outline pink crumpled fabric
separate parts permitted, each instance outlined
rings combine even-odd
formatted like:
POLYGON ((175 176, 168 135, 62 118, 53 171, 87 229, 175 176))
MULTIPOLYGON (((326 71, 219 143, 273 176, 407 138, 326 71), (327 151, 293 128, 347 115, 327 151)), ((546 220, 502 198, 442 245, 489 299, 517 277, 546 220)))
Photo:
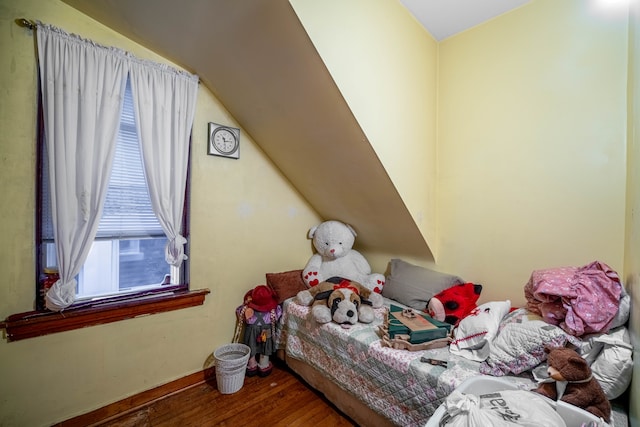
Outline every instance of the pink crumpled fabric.
POLYGON ((563 267, 534 271, 525 287, 525 296, 527 300, 527 308, 531 311, 542 316, 546 322, 560 327, 568 333, 578 337, 586 334, 607 332, 619 309, 622 286, 618 274, 607 265, 599 261, 595 261, 582 267, 563 267))

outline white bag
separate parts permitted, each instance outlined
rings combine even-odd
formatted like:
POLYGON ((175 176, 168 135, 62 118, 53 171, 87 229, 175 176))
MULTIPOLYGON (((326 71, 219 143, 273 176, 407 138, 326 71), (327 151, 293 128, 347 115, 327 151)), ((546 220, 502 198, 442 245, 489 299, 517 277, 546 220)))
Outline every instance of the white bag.
POLYGON ((566 427, 566 423, 550 404, 541 396, 531 391, 519 390, 507 390, 481 395, 465 394, 455 390, 446 399, 446 413, 442 418, 439 425, 451 427, 511 427, 515 426, 534 427, 566 427))

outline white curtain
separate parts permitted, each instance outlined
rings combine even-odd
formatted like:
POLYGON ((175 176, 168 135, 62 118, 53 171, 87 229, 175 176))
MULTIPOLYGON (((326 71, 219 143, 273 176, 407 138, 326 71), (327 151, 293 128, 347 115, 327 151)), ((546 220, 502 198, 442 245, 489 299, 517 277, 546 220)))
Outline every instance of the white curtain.
POLYGON ((189 150, 189 140, 195 111, 198 77, 161 64, 140 60, 119 49, 101 46, 51 26, 38 23, 37 41, 40 66, 46 141, 49 161, 54 235, 60 279, 46 294, 46 307, 58 312, 74 303, 76 286, 75 277, 83 266, 93 242, 101 217, 114 155, 127 76, 129 72, 144 166, 153 208, 169 240, 165 256, 172 269, 172 283, 176 283, 178 270, 186 256, 184 252, 185 239, 180 233, 182 221, 189 150))
POLYGON ((171 283, 178 283, 178 271, 182 263, 187 257, 184 253, 185 238, 180 234, 183 216, 185 189, 189 155, 189 141, 195 110, 198 85, 198 77, 158 64, 139 61, 131 63, 130 78, 144 167, 153 209, 168 239, 165 254, 166 261, 171 267, 171 283))
POLYGON ((53 225, 60 279, 46 294, 46 307, 57 312, 75 301, 76 282, 74 278, 79 272, 89 252, 97 230, 103 206, 116 144, 117 131, 128 69, 128 62, 123 52, 99 46, 50 26, 39 24, 37 30, 37 42, 43 101, 45 138, 49 161, 53 225))

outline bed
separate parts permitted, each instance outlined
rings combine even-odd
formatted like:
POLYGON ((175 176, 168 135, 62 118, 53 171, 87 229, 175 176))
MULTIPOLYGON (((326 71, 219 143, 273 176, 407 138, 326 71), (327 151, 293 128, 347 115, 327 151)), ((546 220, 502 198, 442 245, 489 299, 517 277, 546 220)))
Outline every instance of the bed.
MULTIPOLYGON (((384 306, 375 310, 375 320, 370 324, 358 323, 347 330, 336 323, 318 324, 312 319, 310 308, 297 303, 295 296, 282 300, 283 312, 276 338, 278 356, 310 385, 322 393, 341 410, 361 426, 423 426, 452 391, 466 380, 479 375, 501 376, 510 380, 520 389, 532 389, 535 385, 532 370, 543 358, 543 348, 545 344, 562 345, 568 342, 582 347, 594 345, 559 332, 559 328, 539 328, 536 323, 541 319, 524 308, 513 310, 500 321, 495 340, 502 352, 496 353, 483 362, 477 362, 451 352, 449 347, 418 351, 399 350, 382 345, 379 329, 391 304, 406 307, 411 307, 395 299, 385 298, 384 306), (448 361, 446 367, 425 363, 424 358, 448 361), (510 348, 518 349, 518 353, 509 355, 510 348)), ((623 404, 614 401, 611 425, 618 427, 629 425, 623 404)))
POLYGON ((278 346, 285 350, 284 357, 288 365, 314 387, 326 394, 334 394, 326 396, 358 424, 367 426, 388 425, 418 426, 424 424, 451 391, 466 378, 478 374, 478 364, 461 358, 451 358, 448 369, 420 361, 425 354, 438 358, 449 359, 448 348, 417 352, 397 350, 382 345, 377 327, 383 323, 385 312, 392 300, 385 299, 385 308, 376 309, 376 319, 370 324, 358 324, 346 330, 334 322, 318 326, 309 314, 311 308, 299 305, 292 298, 284 302, 278 346))

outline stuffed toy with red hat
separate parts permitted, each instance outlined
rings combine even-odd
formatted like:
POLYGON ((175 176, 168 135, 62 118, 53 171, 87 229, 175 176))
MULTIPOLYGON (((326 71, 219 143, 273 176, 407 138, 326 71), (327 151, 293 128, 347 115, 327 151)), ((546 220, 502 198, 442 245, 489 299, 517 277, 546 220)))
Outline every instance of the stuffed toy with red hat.
POLYGON ((251 348, 250 358, 247 364, 246 375, 251 376, 257 375, 264 377, 271 373, 273 366, 268 358, 276 351, 273 339, 275 335, 276 323, 282 315, 282 308, 278 303, 278 298, 275 292, 269 287, 265 285, 259 285, 245 293, 243 304, 236 309, 238 320, 234 341, 239 341, 242 334, 242 342, 251 348))
POLYGON ((465 317, 475 309, 482 290, 482 285, 470 283, 463 283, 448 288, 435 295, 428 301, 426 310, 432 318, 451 324, 455 326, 465 317))
POLYGON ((374 308, 382 307, 384 301, 381 295, 372 291, 359 283, 338 277, 333 277, 306 290, 300 291, 296 296, 296 302, 305 306, 311 306, 311 314, 315 321, 322 324, 332 321, 339 324, 344 328, 348 328, 357 323, 371 323, 375 317, 374 308))

